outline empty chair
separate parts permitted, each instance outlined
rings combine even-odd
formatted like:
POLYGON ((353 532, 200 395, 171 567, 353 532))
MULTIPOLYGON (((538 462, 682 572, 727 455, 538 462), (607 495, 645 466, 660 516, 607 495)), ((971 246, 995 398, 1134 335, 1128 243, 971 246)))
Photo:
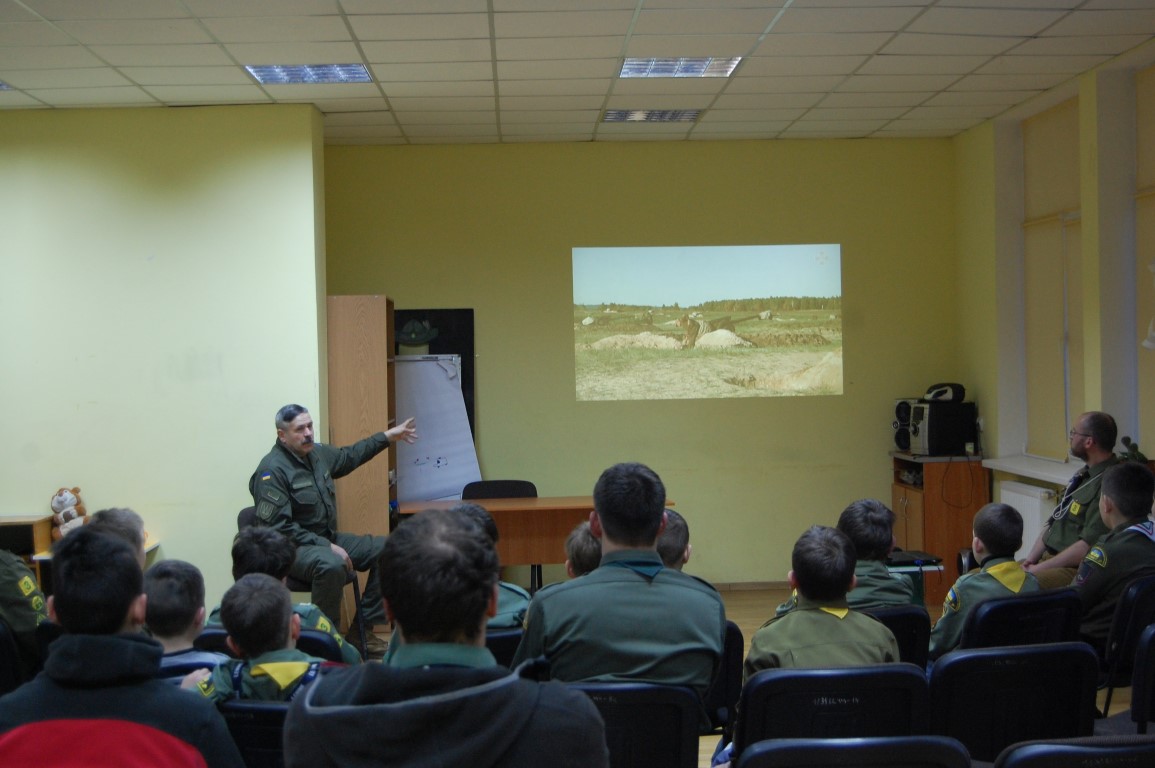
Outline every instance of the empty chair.
POLYGON ((911 604, 880 607, 861 611, 876 618, 889 628, 894 635, 899 648, 901 661, 911 663, 921 668, 926 668, 929 651, 929 641, 931 626, 928 612, 924 606, 911 604))
POLYGON ((701 706, 697 695, 691 688, 645 683, 571 683, 570 687, 585 692, 597 707, 604 721, 611 768, 695 768, 698 763, 698 720, 701 706))
POLYGON ((477 500, 499 498, 536 498, 538 494, 535 484, 531 481, 521 480, 481 480, 470 482, 464 486, 461 496, 462 500, 477 500))
POLYGON ((518 628, 508 629, 487 629, 485 643, 499 665, 511 668, 512 661, 524 631, 518 628))
POLYGON ((1078 596, 1072 588, 1046 590, 985 600, 974 607, 966 617, 959 648, 971 648, 1077 641, 1082 608, 1078 596))
POLYGON ((1094 651, 1085 642, 1072 642, 1008 647, 957 649, 939 658, 932 669, 930 679, 931 733, 954 737, 965 745, 974 760, 993 761, 1003 748, 1018 741, 1092 735, 1095 716, 1096 682, 1098 663, 1094 651))
POLYGON ((288 702, 277 702, 246 700, 230 700, 221 703, 219 707, 247 768, 283 768, 285 764, 283 746, 284 725, 289 706, 288 702))
POLYGON ((914 736, 837 739, 778 739, 758 742, 749 746, 736 763, 736 768, 826 768, 830 766, 846 765, 858 768, 970 768, 971 760, 964 746, 957 740, 941 736, 918 735, 914 736))
MULTIPOLYGON (((352 584, 354 594, 355 614, 350 621, 358 627, 360 644, 359 650, 363 659, 367 658, 367 631, 364 622, 360 621, 362 609, 360 584, 356 572, 352 570, 346 570, 346 584, 352 584)), ((256 521, 255 507, 251 506, 242 509, 238 514, 237 522, 238 530, 254 525, 256 521)), ((307 592, 311 594, 312 588, 310 583, 295 579, 290 575, 285 584, 291 592, 307 592)), ((332 622, 336 623, 340 621, 340 617, 328 617, 332 622)), ((336 661, 343 661, 339 657, 336 661)))
POLYGON ((1108 736, 1050 740, 1011 744, 999 754, 994 764, 996 768, 1068 768, 1072 766, 1093 766, 1097 768, 1128 768, 1155 765, 1155 737, 1143 736, 1108 736))
POLYGON ((732 723, 742 686, 742 667, 744 659, 744 638, 740 628, 732 621, 727 620, 722 656, 717 673, 702 698, 703 705, 714 729, 721 729, 729 736, 732 730, 732 723))
POLYGON ((1136 649, 1139 638, 1147 626, 1155 621, 1155 576, 1145 576, 1130 582, 1119 599, 1109 633, 1102 663, 1103 672, 1098 686, 1107 690, 1102 712, 1108 715, 1114 687, 1124 687, 1130 684, 1136 649))
POLYGON ((927 733, 929 705, 928 685, 923 669, 912 664, 899 662, 855 667, 820 669, 768 669, 749 677, 741 693, 732 754, 736 760, 748 744, 767 739, 800 738, 844 738, 917 735, 927 733))

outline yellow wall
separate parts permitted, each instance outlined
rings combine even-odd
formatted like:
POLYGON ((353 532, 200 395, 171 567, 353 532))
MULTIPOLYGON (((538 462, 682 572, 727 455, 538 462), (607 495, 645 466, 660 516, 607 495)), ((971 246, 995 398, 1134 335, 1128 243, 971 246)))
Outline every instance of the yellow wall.
POLYGON ((210 603, 231 583, 229 553, 237 511, 249 501, 246 481, 274 437, 273 414, 285 401, 318 402, 320 390, 317 265, 314 144, 321 127, 311 106, 149 110, 8 111, 0 113, 0 267, 0 391, 4 394, 6 439, 0 442, 0 515, 47 513, 49 499, 59 486, 79 486, 90 512, 108 506, 130 506, 143 515, 150 533, 162 538, 162 556, 191 560, 205 571, 210 603))
POLYGON ((793 540, 810 523, 833 523, 846 503, 863 495, 889 499, 893 398, 921 394, 932 382, 966 380, 960 360, 956 292, 961 266, 955 257, 955 160, 950 140, 875 140, 393 147, 327 147, 325 156, 329 293, 389 293, 399 309, 474 307, 477 349, 477 441, 483 476, 532 478, 543 495, 589 494, 600 471, 616 461, 638 460, 653 466, 690 522, 695 555, 690 570, 716 582, 784 581, 793 540), (835 242, 842 244, 845 394, 839 397, 606 403, 574 402, 570 250, 576 246, 753 244, 835 242))

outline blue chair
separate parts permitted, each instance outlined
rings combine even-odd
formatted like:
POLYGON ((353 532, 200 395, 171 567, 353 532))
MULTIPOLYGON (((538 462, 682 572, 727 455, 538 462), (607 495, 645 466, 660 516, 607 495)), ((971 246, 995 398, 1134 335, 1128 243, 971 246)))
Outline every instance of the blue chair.
POLYGON ((981 602, 967 615, 958 647, 968 648, 1005 646, 1078 641, 1082 607, 1077 594, 1073 589, 1063 588, 989 599, 981 602))
POLYGON ((925 607, 921 605, 908 604, 880 607, 861 611, 874 617, 890 629, 898 644, 901 661, 913 664, 924 669, 928 662, 931 625, 929 615, 925 607))
POLYGON ((1102 712, 1105 717, 1109 712, 1113 689, 1117 687, 1125 687, 1130 684, 1138 641, 1146 627, 1155 622, 1155 576, 1145 576, 1129 583, 1120 597, 1109 632, 1102 662, 1102 671, 1098 686, 1107 690, 1102 712))
MULTIPOLYGON (((698 761, 698 725, 701 705, 697 694, 688 687, 643 683, 590 683, 569 683, 570 688, 583 691, 593 702, 603 717, 611 768, 696 768, 698 761)), ((543 755, 543 763, 549 761, 543 755)))
POLYGON ((1146 734, 1149 721, 1155 720, 1155 623, 1144 630, 1137 643, 1132 679, 1131 718, 1136 724, 1138 734, 1146 734))
POLYGON ((236 654, 231 650, 226 641, 228 636, 227 631, 222 628, 217 627, 215 628, 204 628, 193 642, 194 647, 200 650, 211 651, 224 654, 233 658, 237 658, 236 654))
POLYGON ((231 700, 220 703, 219 707, 229 730, 241 754, 247 768, 285 768, 283 741, 284 726, 289 707, 289 703, 251 700, 231 700))
POLYGON ((1097 768, 1132 768, 1155 765, 1155 736, 1098 736, 1092 737, 1018 743, 1009 746, 1000 753, 994 763, 995 768, 1069 768, 1073 766, 1085 766, 1097 768))
POLYGON ((523 630, 518 628, 486 630, 486 646, 490 651, 499 665, 511 668, 514 656, 522 638, 523 630))
POLYGON ((971 761, 966 749, 958 740, 940 736, 919 735, 915 736, 841 739, 780 739, 757 742, 745 749, 734 768, 826 768, 830 766, 853 766, 857 768, 970 768, 971 761))

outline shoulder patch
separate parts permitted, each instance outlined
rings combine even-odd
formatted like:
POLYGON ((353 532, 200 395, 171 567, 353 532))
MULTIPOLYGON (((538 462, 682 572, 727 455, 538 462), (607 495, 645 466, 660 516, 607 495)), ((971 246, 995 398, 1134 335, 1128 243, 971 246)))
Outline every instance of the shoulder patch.
POLYGON ((1103 568, 1107 568, 1108 559, 1104 550, 1098 546, 1094 546, 1085 557, 1084 562, 1103 568))
POLYGON ((265 501, 261 501, 256 508, 256 516, 263 521, 271 523, 276 516, 278 507, 272 503, 265 501))
POLYGON ((1079 517, 1084 506, 1078 502, 1072 502, 1069 508, 1069 515, 1072 517, 1079 517))
POLYGON ((272 475, 271 471, 265 471, 260 475, 259 480, 263 482, 271 479, 272 475))
POLYGON ((20 579, 18 586, 22 594, 26 597, 33 593, 36 589, 36 586, 31 576, 26 575, 20 579))
POLYGON ((954 586, 949 589, 944 602, 944 610, 950 610, 956 612, 959 610, 960 602, 958 595, 954 586))

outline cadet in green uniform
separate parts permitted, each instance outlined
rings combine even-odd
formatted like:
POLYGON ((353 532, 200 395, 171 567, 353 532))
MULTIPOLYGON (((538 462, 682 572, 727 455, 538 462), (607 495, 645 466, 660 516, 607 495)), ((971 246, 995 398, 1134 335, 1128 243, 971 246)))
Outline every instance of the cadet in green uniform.
POLYGON ((0 549, 0 617, 14 635, 20 655, 20 663, 24 678, 28 678, 40 669, 41 661, 35 634, 36 627, 47 619, 47 609, 45 597, 39 588, 32 572, 22 559, 8 551, 0 549))
MULTIPOLYGON (((860 499, 847 506, 841 514, 836 527, 851 540, 857 560, 854 571, 856 585, 846 596, 847 605, 856 611, 895 605, 917 604, 913 582, 904 574, 892 574, 887 568, 885 562, 897 543, 893 530, 895 514, 880 501, 873 499, 860 499)), ((776 615, 781 616, 798 606, 796 589, 789 599, 777 608, 776 615)))
POLYGON ((1155 525, 1150 518, 1155 481, 1147 466, 1132 462, 1123 462, 1104 473, 1100 501, 1100 511, 1105 523, 1111 530, 1088 554, 1081 565, 1073 586, 1082 601, 1083 613, 1080 629, 1081 638, 1093 645, 1100 654, 1104 653, 1108 634, 1119 599, 1128 584, 1134 579, 1155 574, 1155 525))
POLYGON ((343 477, 374 457, 398 439, 413 443, 417 438, 413 418, 383 433, 378 433, 347 447, 339 448, 313 442, 313 420, 307 410, 298 405, 287 405, 279 410, 276 419, 278 442, 260 463, 249 482, 258 520, 286 535, 299 548, 290 574, 295 578, 312 584, 312 601, 328 617, 338 616, 347 568, 370 572, 362 601, 363 615, 369 625, 385 621, 377 575, 377 565, 385 539, 379 536, 357 535, 338 531, 334 479, 343 477))
POLYGON ((1075 475, 1065 490, 1049 521, 1023 562, 1023 567, 1036 576, 1042 589, 1051 589, 1070 585, 1084 557, 1108 530, 1097 511, 1103 471, 1119 462, 1113 451, 1117 435, 1116 421, 1109 415, 1100 411, 1081 414, 1070 434, 1070 454, 1084 461, 1086 466, 1075 475))
POLYGON ((974 606, 987 599, 1039 591, 1038 580, 1013 559, 1013 555, 1022 545, 1023 522, 1020 513, 1008 504, 985 504, 974 517, 972 549, 981 566, 978 571, 962 575, 947 593, 941 617, 931 631, 929 659, 933 660, 958 646, 967 617, 974 606))

